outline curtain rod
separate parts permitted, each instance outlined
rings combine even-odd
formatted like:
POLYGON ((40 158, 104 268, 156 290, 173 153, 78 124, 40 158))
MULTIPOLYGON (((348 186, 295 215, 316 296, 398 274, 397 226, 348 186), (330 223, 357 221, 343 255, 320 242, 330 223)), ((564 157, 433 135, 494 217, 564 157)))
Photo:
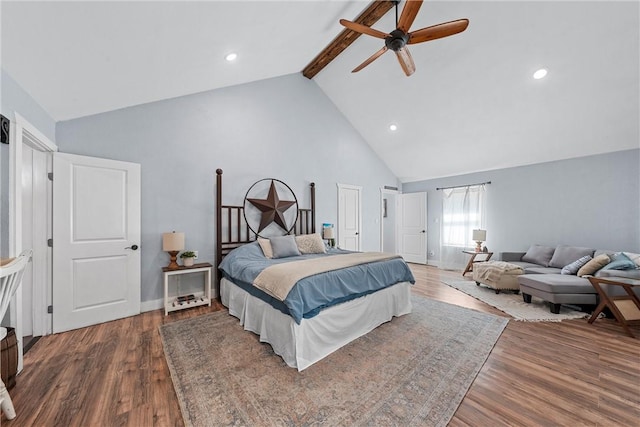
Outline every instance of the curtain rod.
POLYGON ((487 181, 487 182, 478 183, 474 184, 463 185, 447 187, 441 187, 435 189, 437 190, 452 189, 457 188, 461 188, 466 187, 483 185, 487 184, 491 184, 491 181, 487 181))

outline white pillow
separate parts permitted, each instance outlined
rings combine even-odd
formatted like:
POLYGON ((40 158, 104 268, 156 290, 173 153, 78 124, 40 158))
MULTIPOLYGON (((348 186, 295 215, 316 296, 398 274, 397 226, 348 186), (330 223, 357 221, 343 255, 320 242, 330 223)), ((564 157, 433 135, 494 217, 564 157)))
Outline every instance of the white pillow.
POLYGON ((315 234, 299 235, 295 236, 296 243, 300 253, 305 254, 309 254, 326 253, 325 245, 319 233, 313 233, 315 234))
POLYGON ((259 237, 257 240, 262 250, 265 257, 269 259, 273 259, 273 251, 269 239, 261 238, 259 237))

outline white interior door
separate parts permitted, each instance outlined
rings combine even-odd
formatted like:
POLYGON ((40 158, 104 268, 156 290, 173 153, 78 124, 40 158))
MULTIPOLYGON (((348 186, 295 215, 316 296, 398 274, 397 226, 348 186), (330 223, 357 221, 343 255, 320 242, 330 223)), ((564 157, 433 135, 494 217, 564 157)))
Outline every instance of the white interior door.
POLYGON ((400 219, 399 223, 400 235, 400 253, 406 261, 416 263, 427 264, 426 229, 426 214, 427 210, 426 193, 421 192, 419 193, 411 193, 399 195, 399 202, 400 219))
POLYGON ((54 153, 53 176, 54 199, 53 204, 53 332, 59 332, 100 323, 140 313, 140 252, 138 248, 140 241, 140 165, 131 163, 60 153, 54 153))
POLYGON ((22 151, 23 156, 22 175, 22 247, 33 249, 32 261, 25 267, 22 283, 22 313, 23 325, 22 336, 42 336, 50 332, 50 315, 46 314, 46 309, 50 295, 51 282, 50 265, 51 251, 46 242, 51 235, 51 225, 50 221, 51 211, 51 183, 47 178, 47 174, 51 169, 51 152, 39 150, 25 144, 22 151))
POLYGON ((361 195, 362 187, 342 184, 338 184, 338 246, 343 249, 356 251, 360 251, 361 243, 361 195))

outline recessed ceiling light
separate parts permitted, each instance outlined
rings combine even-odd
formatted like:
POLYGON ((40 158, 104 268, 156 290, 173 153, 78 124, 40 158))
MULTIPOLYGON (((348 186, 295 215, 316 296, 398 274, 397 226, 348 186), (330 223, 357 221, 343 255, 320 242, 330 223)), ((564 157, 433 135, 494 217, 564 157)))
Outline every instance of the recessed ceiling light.
POLYGON ((533 75, 533 78, 536 79, 540 79, 544 78, 547 74, 548 73, 547 69, 542 68, 542 69, 537 70, 533 75))
POLYGON ((232 53, 227 54, 225 57, 226 60, 230 62, 231 62, 238 58, 236 57, 238 56, 237 54, 232 52, 232 53))
POLYGON ((389 130, 394 131, 396 131, 398 128, 396 124, 392 124, 390 125, 389 126, 389 130))

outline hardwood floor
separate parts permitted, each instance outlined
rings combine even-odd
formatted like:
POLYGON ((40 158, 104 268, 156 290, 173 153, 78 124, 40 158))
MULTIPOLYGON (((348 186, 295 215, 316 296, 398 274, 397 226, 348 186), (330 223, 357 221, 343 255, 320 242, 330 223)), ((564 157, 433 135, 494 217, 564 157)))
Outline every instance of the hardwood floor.
MULTIPOLYGON (((506 328, 451 421, 450 426, 546 426, 555 425, 578 426, 640 426, 640 340, 627 337, 612 320, 604 319, 591 326, 583 319, 559 322, 509 322, 506 328)), ((11 421, 1 418, 5 426, 182 426, 182 419, 157 330, 159 325, 221 309, 221 306, 195 308, 166 316, 159 310, 96 326, 41 338, 25 356, 24 367, 11 393, 18 417, 11 421)), ((448 278, 460 280, 460 273, 442 271, 432 267, 411 265, 417 280, 415 294, 506 317, 504 313, 441 283, 448 278)), ((632 330, 640 335, 640 327, 634 326, 632 330)))

